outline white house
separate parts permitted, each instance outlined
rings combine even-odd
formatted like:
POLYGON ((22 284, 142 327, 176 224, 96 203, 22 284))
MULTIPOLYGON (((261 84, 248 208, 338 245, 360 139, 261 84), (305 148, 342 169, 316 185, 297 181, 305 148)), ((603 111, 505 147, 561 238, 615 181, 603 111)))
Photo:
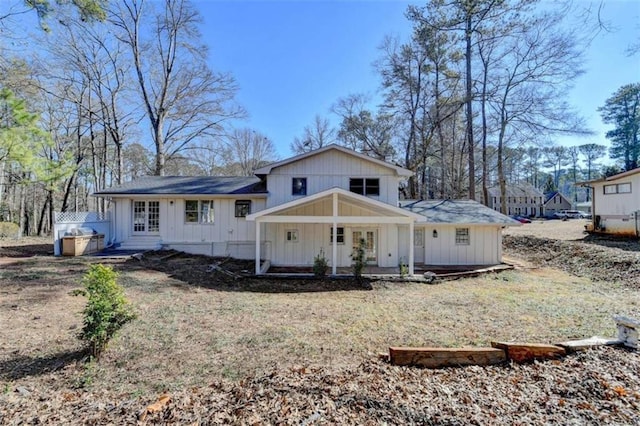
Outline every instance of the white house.
POLYGON ((579 186, 591 188, 592 192, 592 211, 593 229, 598 232, 628 236, 640 236, 640 167, 632 170, 617 174, 606 178, 578 183, 579 186))
POLYGON ((229 255, 239 258, 256 259, 256 274, 261 272, 261 262, 279 266, 311 266, 317 253, 324 252, 335 275, 337 267, 352 265, 351 253, 360 240, 365 240, 367 263, 383 267, 397 267, 402 261, 413 274, 415 264, 436 265, 487 265, 501 263, 501 230, 506 226, 518 226, 517 222, 474 201, 398 201, 398 184, 411 175, 411 171, 336 145, 332 145, 271 164, 255 171, 256 177, 145 177, 121 186, 97 192, 95 196, 108 197, 112 202, 112 244, 124 248, 172 248, 189 252, 216 256, 229 255))

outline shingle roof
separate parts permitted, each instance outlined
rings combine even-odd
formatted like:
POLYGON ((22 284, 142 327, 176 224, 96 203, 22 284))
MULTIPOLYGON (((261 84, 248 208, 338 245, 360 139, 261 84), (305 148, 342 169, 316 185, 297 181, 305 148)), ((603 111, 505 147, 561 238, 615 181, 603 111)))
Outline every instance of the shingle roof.
POLYGON ((400 207, 421 215, 425 217, 427 223, 471 224, 496 224, 510 226, 520 225, 519 222, 511 218, 489 208, 478 202, 469 200, 432 200, 414 201, 406 200, 400 202, 400 207))
POLYGON ((255 194, 266 193, 266 190, 258 177, 238 177, 200 176, 194 177, 172 176, 146 176, 118 186, 96 192, 92 195, 222 195, 245 194, 255 194))

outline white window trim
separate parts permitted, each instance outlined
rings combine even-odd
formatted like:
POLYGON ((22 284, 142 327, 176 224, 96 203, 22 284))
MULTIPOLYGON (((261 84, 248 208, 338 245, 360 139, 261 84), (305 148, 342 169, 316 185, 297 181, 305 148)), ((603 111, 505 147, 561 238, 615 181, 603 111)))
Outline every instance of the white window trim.
MULTIPOLYGON (((456 245, 469 246, 470 244, 470 228, 455 228, 455 243, 456 245), (460 241, 459 239, 458 230, 462 231, 466 230, 466 241, 460 241)), ((462 237, 462 235, 459 236, 462 237)))
POLYGON ((212 199, 199 199, 197 200, 189 199, 184 201, 184 213, 183 220, 186 225, 215 225, 215 201, 212 199), (186 215, 187 211, 187 202, 197 202, 197 221, 187 221, 186 215), (209 205, 213 205, 213 220, 209 222, 210 221, 203 221, 203 202, 212 203, 209 205))
POLYGON ((285 232, 285 243, 298 243, 299 241, 299 233, 298 229, 286 229, 285 232), (292 237, 291 239, 288 237, 292 237))

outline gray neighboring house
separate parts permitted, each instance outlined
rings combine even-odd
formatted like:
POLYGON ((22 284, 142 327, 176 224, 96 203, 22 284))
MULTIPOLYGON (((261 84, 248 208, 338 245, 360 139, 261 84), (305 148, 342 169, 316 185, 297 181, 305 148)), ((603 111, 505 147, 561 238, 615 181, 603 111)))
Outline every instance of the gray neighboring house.
POLYGON ((555 192, 548 193, 545 198, 544 209, 544 215, 548 217, 549 216, 553 216, 553 214, 562 210, 572 210, 572 204, 570 200, 560 192, 554 191, 555 192))
MULTIPOLYGON (((518 185, 508 185, 506 188, 506 199, 507 215, 520 215, 530 217, 540 217, 544 216, 544 194, 532 185, 528 184, 522 184, 518 185)), ((499 186, 496 186, 488 188, 489 198, 487 206, 495 211, 499 212, 501 207, 501 195, 499 186)))

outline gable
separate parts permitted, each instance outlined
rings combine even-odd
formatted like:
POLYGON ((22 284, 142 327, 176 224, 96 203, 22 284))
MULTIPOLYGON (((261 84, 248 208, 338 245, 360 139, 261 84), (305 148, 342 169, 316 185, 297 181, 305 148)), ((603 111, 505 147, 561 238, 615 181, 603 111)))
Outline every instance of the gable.
POLYGON ((340 175, 377 177, 387 175, 395 175, 394 170, 347 154, 343 152, 335 150, 329 150, 317 154, 294 162, 288 163, 272 169, 271 175, 340 175))
POLYGON ((361 176, 371 175, 409 176, 413 175, 411 171, 387 162, 379 160, 338 145, 330 145, 310 152, 304 153, 279 162, 270 164, 255 171, 255 175, 280 174, 297 174, 301 173, 310 174, 345 174, 361 176))

